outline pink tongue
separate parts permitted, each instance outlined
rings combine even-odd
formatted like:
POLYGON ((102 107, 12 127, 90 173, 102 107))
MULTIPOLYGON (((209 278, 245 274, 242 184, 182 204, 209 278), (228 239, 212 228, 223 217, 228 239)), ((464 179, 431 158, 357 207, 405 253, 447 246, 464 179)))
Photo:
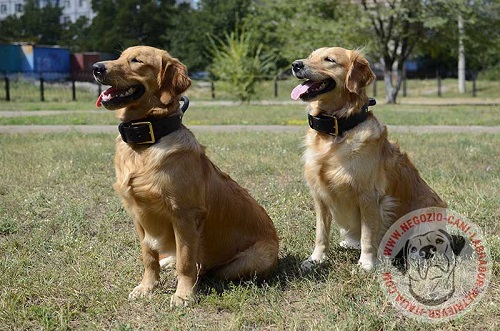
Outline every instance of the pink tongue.
POLYGON ((291 93, 291 98, 294 100, 298 100, 302 94, 306 93, 313 83, 314 82, 309 81, 305 81, 307 82, 304 82, 294 88, 291 93))
POLYGON ((102 100, 104 96, 108 95, 117 90, 117 89, 113 87, 109 87, 109 88, 102 92, 99 96, 96 102, 96 107, 100 108, 102 105, 102 100))
POLYGON ((96 102, 96 107, 99 108, 102 106, 102 100, 104 92, 102 92, 99 96, 96 102))

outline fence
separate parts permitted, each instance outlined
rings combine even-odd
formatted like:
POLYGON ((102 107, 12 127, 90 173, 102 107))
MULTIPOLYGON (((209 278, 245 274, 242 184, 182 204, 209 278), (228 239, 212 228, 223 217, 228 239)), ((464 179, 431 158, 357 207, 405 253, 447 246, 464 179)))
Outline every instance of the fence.
MULTIPOLYGON (((62 80, 47 79, 45 74, 39 74, 38 77, 33 76, 27 77, 20 74, 11 74, 0 77, 0 101, 40 102, 51 101, 59 102, 82 101, 95 101, 101 92, 102 86, 90 80, 91 72, 79 72, 78 76, 74 75, 62 80)), ((460 96, 456 90, 457 81, 453 79, 441 79, 439 76, 435 79, 418 80, 420 79, 404 80, 399 96, 404 97, 425 97, 434 96, 441 97, 445 96, 450 97, 460 96)), ((229 92, 228 84, 220 81, 194 80, 192 86, 186 94, 193 99, 202 100, 235 100, 235 96, 229 92)), ((273 99, 284 100, 289 99, 291 90, 300 82, 293 78, 280 80, 262 80, 257 84, 254 99, 267 100, 273 99)), ((480 90, 477 86, 476 81, 468 82, 469 86, 468 95, 475 97, 479 91, 486 96, 496 96, 495 89, 498 89, 498 84, 482 81, 480 90)), ((371 97, 385 98, 385 89, 383 80, 377 80, 367 89, 371 97)))
POLYGON ((101 86, 96 83, 90 82, 82 82, 66 73, 49 72, 51 73, 31 73, 27 75, 23 73, 7 74, 0 76, 0 100, 9 101, 33 102, 44 101, 80 101, 95 100, 100 93, 101 86))

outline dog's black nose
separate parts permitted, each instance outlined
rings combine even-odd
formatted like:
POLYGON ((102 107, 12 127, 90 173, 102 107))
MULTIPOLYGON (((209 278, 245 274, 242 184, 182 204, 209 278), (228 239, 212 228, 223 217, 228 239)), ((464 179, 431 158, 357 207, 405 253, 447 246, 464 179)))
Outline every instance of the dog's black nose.
POLYGON ((297 60, 292 63, 292 67, 293 71, 297 71, 303 68, 304 66, 304 65, 303 61, 297 60))
POLYGON ((419 256, 422 258, 427 259, 425 260, 433 258, 436 252, 436 246, 432 245, 428 245, 423 247, 419 250, 419 256))
POLYGON ((102 77, 106 72, 106 67, 103 63, 99 62, 98 62, 93 65, 93 73, 95 77, 102 77))

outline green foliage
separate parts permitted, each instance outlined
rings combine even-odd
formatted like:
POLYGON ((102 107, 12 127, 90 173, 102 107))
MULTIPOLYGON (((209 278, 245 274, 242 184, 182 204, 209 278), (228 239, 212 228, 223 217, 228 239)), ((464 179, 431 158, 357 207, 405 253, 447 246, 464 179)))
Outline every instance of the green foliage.
POLYGON ((190 72, 200 71, 205 70, 210 61, 204 46, 207 40, 206 34, 209 28, 207 22, 203 20, 199 11, 192 8, 187 4, 179 5, 177 14, 172 19, 173 30, 169 30, 164 33, 162 42, 171 55, 177 57, 188 67, 190 72))
POLYGON ((8 16, 2 20, 0 20, 0 42, 15 42, 21 40, 19 34, 22 26, 20 20, 16 16, 12 15, 8 16))
POLYGON ((21 17, 11 16, 0 21, 0 42, 30 42, 49 45, 57 44, 68 47, 74 52, 94 51, 116 53, 131 45, 143 44, 165 49, 185 63, 191 72, 206 70, 212 64, 210 35, 223 40, 227 34, 244 26, 262 45, 262 53, 274 55, 276 67, 281 70, 288 69, 293 60, 304 57, 316 48, 326 46, 340 46, 348 48, 361 48, 373 59, 383 59, 387 69, 396 63, 402 69, 406 59, 416 56, 431 57, 449 65, 448 70, 454 70, 457 59, 458 37, 457 18, 461 15, 464 20, 464 39, 467 69, 477 71, 493 67, 500 62, 500 37, 498 33, 500 1, 444 0, 389 0, 383 1, 303 0, 200 0, 196 9, 186 4, 177 5, 175 0, 92 0, 92 8, 97 15, 91 22, 82 17, 75 22, 60 24, 61 10, 50 1, 42 8, 37 0, 27 0, 24 5, 24 13, 21 17))
POLYGON ((354 7, 348 5, 344 0, 314 0, 310 1, 294 0, 264 0, 255 3, 252 9, 252 15, 246 16, 246 26, 252 27, 257 39, 263 43, 265 51, 273 53, 277 60, 278 68, 288 69, 292 61, 296 59, 306 57, 311 51, 320 47, 331 46, 342 46, 348 48, 355 48, 360 45, 359 40, 353 33, 353 26, 357 20, 352 20, 354 7))
POLYGON ((211 51, 213 58, 213 62, 210 70, 214 77, 228 83, 229 90, 243 102, 249 102, 252 97, 255 93, 255 85, 262 75, 269 71, 273 63, 273 57, 262 53, 262 44, 257 44, 253 41, 251 33, 244 30, 237 30, 225 35, 225 41, 215 36, 210 38, 212 45, 211 51))
POLYGON ((61 36, 60 45, 65 45, 69 47, 71 52, 84 52, 93 49, 92 45, 96 40, 90 36, 90 22, 87 17, 81 16, 74 23, 70 22, 66 23, 65 27, 62 32, 61 36))
POLYGON ((171 18, 174 14, 174 0, 168 0, 161 1, 151 0, 124 0, 108 1, 94 0, 91 5, 97 14, 93 21, 90 30, 90 34, 94 41, 91 50, 116 53, 130 46, 137 45, 147 45, 161 48, 164 46, 162 37, 170 27, 171 18))
POLYGON ((198 9, 194 9, 186 4, 177 6, 177 13, 173 18, 172 29, 165 31, 164 38, 165 46, 171 54, 180 58, 182 62, 186 64, 191 72, 205 70, 212 62, 210 51, 211 44, 208 36, 214 36, 217 38, 224 38, 226 34, 240 27, 244 18, 248 15, 250 6, 253 0, 227 0, 223 1, 213 0, 200 0, 198 9))
POLYGON ((479 74, 478 79, 482 79, 492 81, 498 81, 500 77, 500 62, 499 62, 494 66, 490 67, 483 71, 479 74))
POLYGON ((57 6, 53 6, 50 1, 41 9, 37 0, 28 0, 24 3, 23 10, 23 15, 18 18, 14 16, 7 17, 4 21, 0 21, 0 41, 14 42, 15 41, 32 42, 47 45, 52 45, 57 44, 60 39, 63 28, 60 24, 60 17, 62 13, 62 9, 57 6))
POLYGON ((494 1, 437 0, 428 2, 428 15, 425 20, 426 38, 418 41, 417 50, 420 54, 429 54, 435 58, 447 60, 455 66, 458 55, 459 32, 458 27, 458 17, 462 17, 464 24, 464 33, 463 37, 467 66, 468 70, 480 70, 494 66, 500 62, 500 37, 497 31, 500 23, 500 2, 494 1))

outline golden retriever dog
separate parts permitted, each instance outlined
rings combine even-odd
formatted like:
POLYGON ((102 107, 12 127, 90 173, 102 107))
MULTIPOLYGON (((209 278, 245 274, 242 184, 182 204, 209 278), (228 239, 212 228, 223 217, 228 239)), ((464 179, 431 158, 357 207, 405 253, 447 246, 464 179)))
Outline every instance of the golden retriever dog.
POLYGON ((241 187, 207 158, 204 148, 181 122, 187 99, 181 95, 191 84, 186 67, 177 59, 172 57, 165 51, 150 47, 138 46, 126 49, 117 60, 98 62, 92 67, 96 82, 112 86, 102 93, 96 105, 118 111, 117 115, 121 121, 115 156, 116 181, 114 188, 121 198, 125 208, 133 219, 136 231, 140 240, 144 270, 142 281, 129 293, 129 300, 150 295, 159 282, 160 266, 167 266, 175 264, 178 281, 176 291, 171 300, 171 306, 186 306, 193 298, 198 278, 206 273, 228 280, 259 278, 267 276, 278 263, 278 238, 274 225, 265 210, 241 187))
POLYGON ((447 206, 420 176, 418 171, 405 153, 401 152, 398 146, 388 141, 387 130, 367 108, 371 104, 365 89, 375 78, 367 60, 360 52, 337 47, 316 49, 308 58, 294 61, 292 65, 293 74, 298 78, 306 80, 291 92, 292 99, 307 101, 310 127, 305 138, 305 177, 314 199, 316 218, 316 233, 315 246, 311 256, 301 266, 306 269, 317 263, 322 263, 327 257, 332 220, 338 224, 342 240, 340 244, 345 247, 361 248, 359 264, 363 270, 370 270, 376 265, 378 245, 389 226, 408 212, 431 206, 447 206))

